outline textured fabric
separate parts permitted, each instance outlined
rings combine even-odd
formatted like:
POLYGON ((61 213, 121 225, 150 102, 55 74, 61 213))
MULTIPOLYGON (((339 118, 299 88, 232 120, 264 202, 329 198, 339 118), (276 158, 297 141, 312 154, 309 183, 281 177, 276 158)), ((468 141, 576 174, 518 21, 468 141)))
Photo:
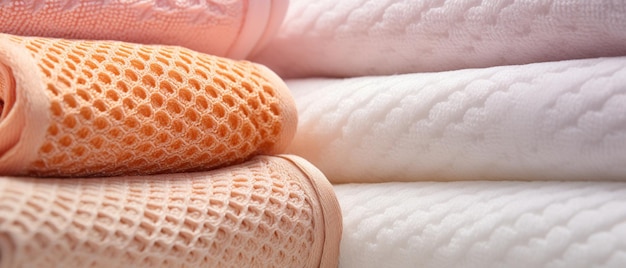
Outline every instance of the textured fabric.
POLYGON ((598 180, 607 179, 624 180, 626 176, 626 64, 626 58, 615 57, 452 71, 448 72, 337 79, 288 80, 287 83, 294 95, 300 116, 298 130, 288 152, 303 156, 323 171, 332 182, 375 182, 380 181, 508 179, 535 180, 598 180))
POLYGON ((233 58, 244 58, 252 51, 261 47, 277 30, 285 15, 289 0, 229 0, 207 1, 182 0, 170 1, 148 0, 25 0, 0 1, 0 32, 20 35, 80 39, 113 40, 150 44, 179 45, 201 52, 233 58))
POLYGON ((340 267, 346 268, 353 267, 466 267, 470 268, 497 267, 624 267, 626 263, 626 184, 605 182, 428 182, 338 185, 335 189, 344 217, 344 230, 341 245, 340 267))
POLYGON ((240 165, 203 173, 160 175, 149 177, 128 177, 77 179, 41 179, 0 177, 0 266, 4 268, 19 267, 336 267, 341 233, 341 215, 332 187, 321 173, 303 159, 291 156, 277 157, 260 156, 240 165))
POLYGON ((253 56, 253 60, 267 65, 283 77, 324 76, 338 77, 452 70, 473 67, 483 67, 593 57, 626 55, 626 1, 612 0, 577 1, 565 0, 546 0, 524 1, 498 0, 483 1, 469 0, 354 0, 346 1, 324 0, 315 1, 303 0, 291 0, 285 20, 277 35, 261 53, 253 56))
POLYGON ((0 174, 32 174, 42 176, 79 176, 157 173, 202 170, 245 160, 255 154, 270 154, 280 152, 292 140, 297 120, 293 99, 281 79, 264 66, 212 56, 173 46, 153 46, 107 41, 71 41, 63 39, 29 38, 0 35, 0 68, 4 73, 1 85, 13 85, 2 89, 4 106, 0 128, 0 174))

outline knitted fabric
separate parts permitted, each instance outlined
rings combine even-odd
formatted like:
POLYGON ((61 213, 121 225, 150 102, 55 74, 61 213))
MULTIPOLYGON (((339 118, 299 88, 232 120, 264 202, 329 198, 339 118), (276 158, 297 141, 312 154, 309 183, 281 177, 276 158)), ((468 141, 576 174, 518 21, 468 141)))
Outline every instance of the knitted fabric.
POLYGON ((205 53, 233 58, 244 58, 252 51, 261 47, 275 32, 284 18, 289 0, 265 0, 203 1, 185 0, 169 1, 147 0, 113 0, 109 1, 97 0, 30 0, 26 1, 12 0, 0 2, 0 32, 21 35, 78 39, 113 40, 151 44, 180 45, 205 53))
POLYGON ((388 76, 360 77, 345 79, 307 79, 286 81, 297 103, 299 118, 298 131, 287 151, 304 157, 318 167, 334 183, 400 181, 473 180, 626 180, 626 60, 625 56, 473 69, 436 73, 422 73, 388 76))
POLYGON ((433 268, 460 267, 469 268, 517 268, 532 267, 577 268, 597 267, 612 268, 626 267, 626 182, 584 182, 550 181, 516 182, 470 181, 466 182, 415 182, 337 185, 335 189, 343 214, 345 231, 342 238, 340 262, 342 268, 377 268, 381 267, 400 268, 416 267, 433 268))
POLYGON ((488 0, 483 1, 465 0, 400 0, 390 1, 358 0, 341 1, 331 0, 291 0, 284 22, 276 35, 261 52, 253 55, 251 60, 267 65, 283 77, 347 77, 441 71, 584 58, 626 55, 626 1, 612 0, 577 1, 567 0, 488 0))
POLYGON ((139 174, 203 170, 231 163, 240 162, 256 154, 280 152, 290 141, 295 131, 297 118, 293 101, 284 83, 266 67, 243 61, 235 61, 199 53, 181 47, 140 45, 113 41, 81 41, 0 35, 0 73, 4 105, 0 125, 0 172, 4 174, 31 174, 41 176, 77 176, 139 174))
POLYGON ((342 226, 340 210, 332 187, 321 173, 303 159, 292 156, 275 157, 259 156, 243 164, 203 173, 160 175, 149 177, 127 177, 80 179, 56 179, 0 178, 0 266, 4 268, 19 267, 336 267, 342 226))

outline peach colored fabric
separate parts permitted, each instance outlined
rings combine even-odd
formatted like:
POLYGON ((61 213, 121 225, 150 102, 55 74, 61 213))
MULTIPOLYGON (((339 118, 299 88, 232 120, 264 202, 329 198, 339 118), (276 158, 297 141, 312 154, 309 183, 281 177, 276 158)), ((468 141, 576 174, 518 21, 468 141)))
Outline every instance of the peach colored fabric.
POLYGON ((286 147, 293 137, 297 123, 295 104, 283 81, 271 71, 263 66, 243 61, 236 61, 195 52, 181 47, 141 45, 114 41, 83 41, 30 37, 20 37, 2 34, 0 38, 0 83, 4 103, 0 125, 0 174, 51 176, 104 176, 205 170, 242 161, 254 155, 279 153, 286 147))
POLYGON ((273 36, 283 19, 287 10, 288 0, 228 0, 206 1, 183 0, 171 1, 147 0, 113 0, 109 1, 97 0, 46 0, 24 1, 0 1, 0 32, 20 35, 78 39, 109 40, 116 40, 149 44, 180 45, 201 52, 238 59, 246 57, 253 49, 257 49, 273 36))
POLYGON ((290 156, 277 157, 259 156, 243 164, 207 172, 137 177, 46 179, 0 177, 0 266, 4 268, 19 267, 336 267, 342 227, 340 210, 332 187, 321 172, 301 158, 290 156))

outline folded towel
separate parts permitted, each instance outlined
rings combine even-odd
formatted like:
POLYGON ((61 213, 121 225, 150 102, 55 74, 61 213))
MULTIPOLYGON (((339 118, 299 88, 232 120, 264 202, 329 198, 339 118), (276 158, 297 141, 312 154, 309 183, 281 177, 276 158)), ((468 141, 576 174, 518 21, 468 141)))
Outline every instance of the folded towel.
POLYGON ((626 176, 626 74, 626 57, 615 57, 452 71, 447 72, 339 79, 311 79, 287 81, 296 101, 300 120, 297 133, 287 152, 305 157, 323 171, 333 183, 382 181, 507 179, 524 180, 596 180, 607 179, 624 180, 626 176))
POLYGON ((626 184, 614 182, 429 182, 338 185, 335 189, 344 217, 345 230, 341 243, 340 267, 529 267, 625 267, 626 261, 626 184))
POLYGON ((561 0, 544 0, 522 1, 500 0, 481 1, 469 0, 413 0, 391 1, 352 0, 338 2, 334 0, 291 0, 284 23, 278 33, 260 53, 252 56, 253 60, 267 65, 283 77, 325 76, 338 77, 438 71, 476 67, 482 67, 605 56, 626 56, 626 1, 605 0, 583 1, 561 0))
POLYGON ((288 0, 262 0, 206 1, 181 0, 171 1, 147 0, 110 0, 105 1, 81 0, 32 0, 30 1, 0 1, 0 32, 21 35, 78 39, 115 40, 148 44, 179 45, 201 52, 238 59, 246 57, 250 53, 264 45, 274 34, 282 22, 287 9, 288 0))
POLYGON ((60 179, 0 178, 0 266, 4 268, 17 267, 336 267, 342 226, 340 210, 332 187, 321 173, 305 160, 292 156, 271 157, 260 156, 242 164, 209 172, 135 177, 98 178, 86 179, 60 179))
POLYGON ((0 98, 3 102, 0 121, 0 174, 52 176, 78 176, 134 174, 203 170, 231 163, 240 162, 256 154, 280 152, 292 139, 297 119, 293 99, 281 79, 264 66, 242 61, 235 61, 199 53, 181 47, 165 46, 152 46, 110 41, 81 41, 0 35, 0 98))

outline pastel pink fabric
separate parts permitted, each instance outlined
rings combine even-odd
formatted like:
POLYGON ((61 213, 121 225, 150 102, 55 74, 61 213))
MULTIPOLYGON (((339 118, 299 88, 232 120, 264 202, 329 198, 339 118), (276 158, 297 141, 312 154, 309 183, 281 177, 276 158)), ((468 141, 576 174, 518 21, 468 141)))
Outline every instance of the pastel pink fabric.
POLYGON ((201 52, 238 59, 244 58, 252 51, 265 43, 276 31, 283 19, 288 5, 288 0, 227 0, 205 1, 184 0, 170 1, 148 0, 31 0, 27 1, 0 1, 0 32, 20 35, 80 39, 101 39, 150 44, 179 45, 201 52))

